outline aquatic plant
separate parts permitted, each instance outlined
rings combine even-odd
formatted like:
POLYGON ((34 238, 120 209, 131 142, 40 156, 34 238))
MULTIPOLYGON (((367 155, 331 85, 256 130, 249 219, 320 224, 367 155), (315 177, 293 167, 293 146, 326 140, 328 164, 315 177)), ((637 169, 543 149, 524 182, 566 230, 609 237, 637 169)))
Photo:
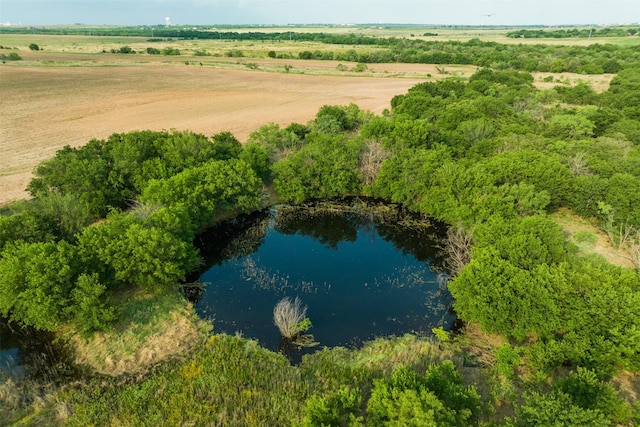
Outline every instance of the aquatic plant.
POLYGON ((274 308, 274 322, 283 337, 290 339, 294 338, 302 332, 309 328, 310 323, 306 317, 307 307, 302 305, 302 301, 297 297, 292 300, 288 297, 285 297, 278 302, 274 308))

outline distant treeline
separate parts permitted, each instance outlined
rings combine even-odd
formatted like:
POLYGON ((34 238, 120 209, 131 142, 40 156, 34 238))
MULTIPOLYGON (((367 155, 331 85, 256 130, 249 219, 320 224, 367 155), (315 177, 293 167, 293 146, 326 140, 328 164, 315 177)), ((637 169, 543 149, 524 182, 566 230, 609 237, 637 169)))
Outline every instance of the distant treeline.
MULTIPOLYGON (((33 31, 42 34, 110 36, 154 36, 146 40, 152 43, 169 39, 201 39, 275 41, 300 41, 345 46, 372 46, 369 50, 343 49, 334 51, 324 50, 306 50, 298 54, 299 59, 334 60, 367 63, 410 63, 467 65, 532 72, 568 72, 586 74, 616 73, 622 69, 637 67, 640 62, 640 51, 635 47, 595 44, 587 46, 510 45, 493 42, 485 42, 475 38, 465 42, 455 41, 430 41, 393 37, 378 37, 350 34, 287 32, 268 33, 262 32, 224 32, 205 27, 193 28, 160 26, 156 27, 70 28, 22 28, 0 29, 0 35, 4 32, 28 33, 33 31)), ((523 30, 517 33, 507 33, 512 37, 532 37, 528 34, 551 33, 543 30, 523 30)), ((614 29, 599 29, 597 35, 611 34, 614 29)), ((279 56, 276 50, 277 57, 291 59, 291 52, 279 56)), ((557 30, 571 34, 586 30, 557 30)), ((637 30, 624 27, 625 35, 637 30)))
POLYGON ((524 29, 508 32, 506 36, 513 38, 563 38, 586 37, 620 37, 637 35, 640 29, 628 27, 607 27, 603 28, 585 28, 563 29, 555 29, 551 30, 547 29, 524 29))
POLYGON ((318 50, 301 52, 299 58, 304 59, 338 60, 368 63, 411 63, 472 65, 497 69, 510 69, 531 72, 570 72, 584 74, 616 73, 622 69, 636 67, 640 59, 640 51, 634 47, 595 44, 587 46, 509 45, 492 42, 484 42, 476 38, 466 42, 454 41, 430 41, 390 38, 386 40, 388 48, 368 51, 351 49, 335 52, 318 50))

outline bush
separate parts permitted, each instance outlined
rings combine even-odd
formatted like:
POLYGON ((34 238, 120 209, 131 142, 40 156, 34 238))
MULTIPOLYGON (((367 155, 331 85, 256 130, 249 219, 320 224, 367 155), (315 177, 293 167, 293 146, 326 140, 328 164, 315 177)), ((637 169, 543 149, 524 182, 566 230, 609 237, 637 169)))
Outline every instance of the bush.
POLYGON ((13 61, 22 60, 22 57, 18 54, 14 52, 12 52, 8 55, 2 54, 0 54, 0 60, 6 60, 13 61))
POLYGON ((479 413, 480 405, 480 399, 474 388, 467 388, 462 385, 462 378, 451 361, 444 361, 441 365, 431 365, 425 375, 421 377, 409 368, 401 367, 395 371, 389 379, 375 380, 371 396, 367 404, 367 423, 371 425, 438 426, 448 426, 469 425, 479 413))
POLYGON ((301 423, 301 427, 334 426, 339 426, 346 425, 354 427, 361 425, 362 417, 358 417, 357 415, 361 408, 362 396, 359 389, 353 389, 347 386, 341 386, 338 390, 330 392, 322 396, 312 396, 305 402, 304 409, 305 415, 301 423))
POLYGON ((351 69, 351 71, 356 72, 363 72, 367 70, 368 68, 369 67, 365 64, 363 63, 359 63, 351 69))
POLYGON ((225 56, 229 57, 236 58, 244 57, 244 53, 240 50, 235 49, 235 50, 226 51, 225 54, 225 56))
POLYGON ((171 47, 167 47, 161 50, 163 55, 174 56, 180 55, 181 53, 179 49, 171 47))
POLYGON ((516 407, 516 412, 520 421, 519 425, 524 427, 555 426, 607 427, 611 425, 604 415, 598 411, 582 408, 572 403, 570 396, 564 393, 554 393, 547 395, 536 393, 525 394, 525 404, 516 407))
POLYGON ((625 425, 630 421, 631 415, 630 409, 618 395, 614 388, 608 383, 601 382, 597 377, 595 372, 584 368, 578 367, 576 371, 570 373, 566 376, 561 378, 554 383, 554 390, 558 393, 563 393, 571 397, 572 403, 584 409, 598 411, 607 416, 613 423, 625 425))

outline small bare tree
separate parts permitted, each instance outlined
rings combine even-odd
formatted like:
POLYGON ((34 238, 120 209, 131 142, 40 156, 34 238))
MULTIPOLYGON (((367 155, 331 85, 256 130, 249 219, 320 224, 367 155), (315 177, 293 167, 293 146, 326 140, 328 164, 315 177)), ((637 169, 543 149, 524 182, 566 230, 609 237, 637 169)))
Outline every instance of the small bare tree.
POLYGON ((636 231, 635 238, 631 239, 628 245, 629 258, 634 265, 637 270, 640 270, 640 231, 636 231))
POLYGON ((569 168, 571 172, 575 175, 583 175, 588 176, 592 175, 590 170, 587 165, 585 158, 586 154, 583 152, 578 152, 569 159, 569 168))
POLYGON ((640 270, 640 230, 633 229, 633 233, 626 239, 623 248, 626 255, 622 255, 622 257, 629 260, 633 265, 636 270, 640 270))
POLYGON ((634 227, 627 222, 618 221, 615 214, 615 208, 604 202, 598 202, 598 208, 604 218, 602 222, 601 228, 607 235, 612 245, 618 249, 622 248, 634 235, 637 231, 634 227))
POLYGON ((301 327, 306 318, 307 306, 303 306, 301 300, 297 297, 292 301, 289 297, 285 297, 278 302, 274 308, 274 323, 278 328, 282 336, 288 339, 293 339, 303 331, 301 327))
POLYGON ((473 231, 459 225, 456 227, 452 227, 448 229, 444 249, 446 255, 445 264, 451 275, 451 277, 455 277, 471 260, 471 249, 473 242, 473 231))
POLYGON ((364 184, 369 185, 373 184, 382 166, 382 163, 388 158, 390 154, 383 146, 380 142, 373 141, 366 144, 361 154, 360 159, 359 170, 363 177, 364 184))

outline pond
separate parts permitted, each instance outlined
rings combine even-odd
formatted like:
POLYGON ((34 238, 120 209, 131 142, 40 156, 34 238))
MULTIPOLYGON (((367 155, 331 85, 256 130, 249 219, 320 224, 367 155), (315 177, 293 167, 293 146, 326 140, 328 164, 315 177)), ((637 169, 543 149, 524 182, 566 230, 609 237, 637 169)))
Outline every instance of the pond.
POLYGON ((0 318, 0 381, 9 376, 15 379, 24 377, 39 378, 56 375, 58 370, 62 370, 62 363, 63 359, 62 352, 52 344, 53 336, 49 333, 38 331, 28 327, 20 327, 16 325, 9 324, 6 319, 0 318))
POLYGON ((431 329, 439 326, 450 329, 456 317, 451 310, 452 299, 446 288, 446 280, 438 248, 446 229, 441 225, 396 206, 369 200, 356 199, 338 202, 319 202, 296 206, 282 205, 265 211, 229 220, 200 236, 201 251, 208 266, 198 279, 204 288, 192 288, 191 296, 201 317, 213 320, 215 333, 241 333, 244 337, 256 339, 264 346, 272 350, 283 349, 280 334, 273 321, 273 308, 282 297, 299 297, 308 308, 307 315, 313 325, 309 331, 320 347, 344 346, 356 347, 373 338, 408 333, 431 334, 431 329))

